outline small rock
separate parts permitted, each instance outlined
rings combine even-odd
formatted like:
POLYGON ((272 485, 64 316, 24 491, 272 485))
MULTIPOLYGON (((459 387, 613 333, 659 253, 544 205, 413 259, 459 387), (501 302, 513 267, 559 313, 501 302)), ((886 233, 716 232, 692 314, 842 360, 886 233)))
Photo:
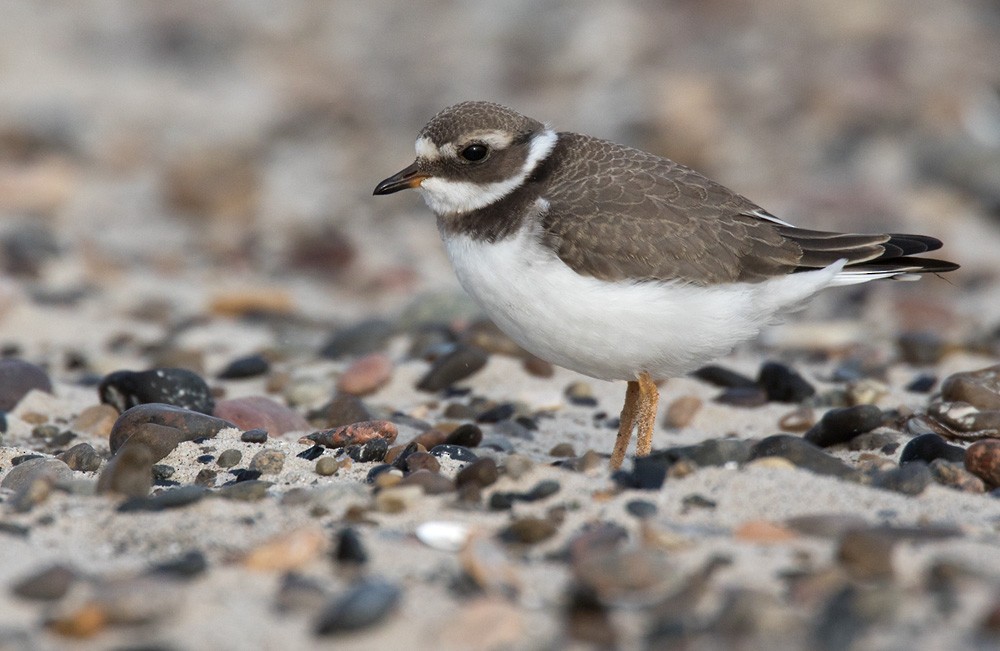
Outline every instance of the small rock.
POLYGON ((760 441, 751 448, 749 459, 759 459, 764 457, 775 456, 786 458, 799 467, 821 475, 830 475, 843 478, 854 478, 858 477, 858 472, 840 460, 824 452, 817 446, 796 436, 779 434, 768 437, 760 441))
POLYGON ((309 435, 304 438, 329 448, 338 448, 346 446, 363 444, 375 438, 383 438, 390 444, 397 438, 398 430, 394 423, 384 420, 371 420, 317 432, 309 435))
POLYGON ((783 523, 800 534, 825 538, 839 538, 849 531, 866 527, 867 523, 862 517, 853 515, 837 513, 830 514, 820 513, 798 516, 788 519, 783 523))
POLYGON ((815 417, 812 408, 803 406, 795 409, 781 417, 778 422, 779 428, 783 431, 795 433, 805 432, 815 424, 815 417))
POLYGON ((350 356, 361 356, 381 350, 386 346, 389 340, 395 333, 395 327, 388 321, 381 319, 370 319, 336 331, 322 347, 319 354, 323 357, 330 359, 338 359, 350 356))
POLYGON ((514 453, 504 459, 503 466, 504 474, 514 480, 518 480, 532 470, 534 463, 531 459, 523 455, 514 453))
POLYGON ((419 470, 424 470, 437 474, 440 470, 440 464, 437 458, 427 452, 422 451, 418 451, 408 455, 405 459, 405 467, 402 469, 406 472, 415 472, 419 470))
POLYGON ((248 397, 220 400, 215 406, 213 415, 233 423, 241 430, 262 429, 276 435, 282 435, 288 432, 310 430, 310 424, 303 416, 294 410, 264 396, 248 396, 248 397))
POLYGON ((613 476, 614 481, 623 488, 632 488, 644 490, 659 490, 666 479, 667 471, 670 466, 670 461, 662 455, 651 455, 644 457, 637 457, 634 462, 633 470, 631 472, 617 471, 613 476))
POLYGON ((573 457, 577 455, 571 443, 564 442, 556 445, 548 451, 549 456, 558 457, 573 457))
POLYGON ((717 502, 706 497, 700 494, 690 494, 682 497, 682 513, 686 513, 696 508, 703 509, 713 509, 717 507, 717 502))
POLYGON ((948 461, 962 463, 966 456, 966 450, 958 446, 949 444, 944 438, 934 433, 926 433, 911 439, 904 447, 900 455, 899 463, 903 464, 915 461, 921 461, 929 463, 937 459, 943 459, 948 461))
POLYGON ((710 439, 693 445, 672 447, 653 453, 650 457, 663 457, 670 465, 682 459, 693 461, 698 467, 721 466, 729 464, 744 464, 750 457, 751 449, 753 444, 749 441, 732 438, 710 439))
POLYGON ((451 352, 439 358, 432 363, 431 367, 417 383, 416 388, 421 391, 434 392, 444 389, 475 374, 485 366, 488 360, 488 354, 481 349, 473 346, 459 345, 451 352))
POLYGON ((337 390, 342 393, 359 396, 367 395, 375 392, 390 381, 394 370, 392 361, 387 355, 380 353, 373 353, 354 360, 337 380, 337 390))
POLYGON ((897 436, 894 432, 880 431, 876 431, 858 435, 850 440, 847 445, 848 449, 854 451, 875 450, 879 450, 889 455, 888 449, 894 451, 899 445, 897 436))
POLYGON ((374 415, 359 397, 346 394, 339 394, 326 404, 308 414, 308 420, 315 426, 325 428, 335 428, 360 422, 372 420, 374 415))
POLYGON ((15 582, 11 587, 11 592, 20 598, 39 601, 56 601, 66 595, 70 588, 79 578, 78 572, 72 567, 61 564, 54 564, 31 574, 15 582))
POLYGON ((923 373, 918 375, 905 386, 905 390, 916 393, 929 393, 937 383, 937 375, 923 373))
POLYGON ((462 523, 445 521, 428 521, 417 526, 414 532, 418 540, 431 548, 451 552, 457 552, 463 549, 470 538, 471 528, 467 525, 462 523))
POLYGON ((931 366, 937 364, 943 357, 948 348, 938 334, 926 331, 904 332, 898 336, 897 343, 902 359, 907 363, 918 366, 931 366))
POLYGON ((209 387, 199 375, 186 369, 178 368, 160 368, 147 371, 137 372, 124 370, 111 373, 103 379, 98 389, 102 402, 112 405, 123 412, 135 406, 151 403, 162 403, 204 414, 211 414, 215 403, 209 387))
POLYGON ((220 453, 216 464, 221 468, 230 468, 239 464, 242 459, 242 453, 240 450, 232 449, 228 449, 220 453))
POLYGON ((990 489, 1000 486, 1000 440, 995 438, 978 441, 969 446, 965 453, 964 462, 965 468, 970 472, 984 481, 990 489))
POLYGON ((455 480, 456 486, 460 488, 467 485, 474 485, 480 488, 484 488, 496 482, 499 476, 497 465, 493 459, 485 457, 469 464, 457 473, 455 480))
POLYGON ((249 466, 250 470, 255 470, 263 474, 279 474, 283 467, 286 454, 278 450, 270 449, 264 449, 256 453, 252 458, 249 466))
POLYGON ((334 599, 325 607, 316 620, 315 631, 316 635, 333 635, 365 629, 379 623, 390 615, 397 609, 402 597, 402 591, 397 585, 378 578, 368 578, 356 584, 334 599))
POLYGON ((647 519, 656 515, 658 508, 655 503, 640 499, 633 499, 625 504, 626 512, 640 519, 647 519))
POLYGON ((768 402, 767 392, 762 387, 756 386, 751 387, 735 387, 727 389, 713 399, 716 403, 745 408, 750 408, 762 406, 768 402))
POLYGON ((259 354, 248 355, 231 361, 217 376, 220 379, 225 379, 229 380, 250 378, 257 377, 267 374, 270 370, 270 362, 263 356, 259 354))
POLYGON ((129 498, 118 507, 118 512, 134 512, 141 511, 158 512, 168 509, 184 507, 195 503, 203 499, 208 492, 205 487, 194 485, 186 485, 164 490, 148 496, 129 498))
POLYGON ((256 479, 247 479, 233 484, 226 485, 218 489, 218 495, 226 499, 249 502, 258 501, 266 497, 267 493, 273 482, 256 479))
POLYGON ((92 405, 80 412, 70 423, 69 427, 72 431, 104 438, 109 437, 113 426, 119 416, 119 412, 112 405, 103 404, 92 405))
POLYGON ((913 462, 889 469, 876 472, 871 478, 871 484, 878 488, 897 492, 907 495, 919 495, 927 486, 933 482, 933 478, 927 464, 923 462, 913 462))
POLYGON ((929 468, 934 479, 937 483, 966 492, 978 494, 986 491, 985 482, 964 468, 961 462, 956 463, 941 458, 937 458, 930 462, 929 468))
POLYGON ((318 445, 313 445, 297 453, 295 457, 311 461, 317 459, 323 455, 326 449, 322 446, 318 445))
POLYGON ((298 569, 309 564, 324 550, 326 538, 322 531, 310 527, 296 530, 281 535, 249 551, 243 559, 243 564, 252 570, 267 571, 288 571, 298 569))
POLYGON ((697 370, 691 375, 701 380, 721 388, 753 388, 757 387, 757 382, 746 376, 736 372, 717 365, 708 365, 697 370))
POLYGON ((268 438, 268 432, 264 429, 255 428, 242 432, 240 439, 243 442, 250 443, 263 444, 267 442, 268 438))
POLYGON ((469 449, 462 446, 446 444, 442 444, 432 448, 429 452, 433 455, 439 457, 446 457, 456 461, 469 462, 477 461, 479 457, 469 449))
POLYGON ((846 389, 846 394, 848 405, 872 405, 876 403, 888 394, 888 387, 883 383, 870 378, 864 378, 864 379, 849 383, 846 389))
POLYGON ((361 566, 367 563, 369 558, 359 535, 355 529, 351 527, 346 527, 335 534, 335 543, 332 556, 334 560, 338 563, 346 565, 361 566))
POLYGON ((202 468, 197 474, 194 480, 195 485, 208 488, 214 487, 218 476, 218 471, 208 468, 202 468))
POLYGON ((523 367, 527 373, 535 377, 544 378, 550 378, 554 376, 555 372, 555 368, 552 364, 533 355, 528 355, 523 361, 523 367))
POLYGON ((1000 364, 974 371, 953 374, 944 380, 941 387, 942 399, 946 401, 967 403, 981 410, 1000 410, 1000 364))
POLYGON ((69 466, 61 460, 47 457, 37 457, 25 461, 14 466, 4 477, 0 484, 0 488, 8 489, 14 492, 22 491, 39 479, 45 478, 50 485, 72 479, 73 473, 69 466))
POLYGON ((399 487, 419 486, 423 490, 424 494, 433 495, 453 492, 455 488, 454 482, 445 476, 424 469, 420 469, 409 473, 398 484, 399 487))
POLYGON ((514 416, 517 408, 513 403, 501 403, 490 407, 476 414, 474 419, 479 423, 497 423, 508 420, 514 416))
POLYGON ((165 404, 152 403, 139 405, 131 408, 120 415, 111 432, 109 442, 112 453, 116 453, 127 441, 145 444, 153 454, 154 463, 167 455, 181 442, 204 438, 212 438, 221 430, 235 425, 227 421, 183 408, 165 404))
POLYGON ((40 367, 23 360, 14 358, 2 358, 0 362, 0 412, 11 411, 29 391, 37 390, 52 394, 53 387, 47 373, 40 367))
POLYGON ((702 402, 699 397, 687 395, 675 399, 668 407, 666 412, 664 424, 667 428, 676 429, 680 429, 688 426, 702 406, 702 402))
POLYGON ((858 435, 868 432, 881 425, 882 421, 882 411, 874 405, 859 405, 856 406, 829 410, 814 427, 804 434, 804 439, 820 447, 828 447, 849 441, 858 435))
POLYGON ((756 383, 765 390, 769 401, 798 403, 812 396, 816 393, 814 388, 799 374, 788 366, 775 362, 767 362, 761 367, 756 383))
POLYGON ((568 385, 564 392, 567 399, 572 405, 587 407, 593 407, 597 406, 598 402, 589 383, 582 381, 576 381, 568 385))
POLYGON ((347 448, 348 456, 353 460, 362 463, 379 463, 386 460, 389 449, 389 443, 385 439, 379 438, 375 438, 362 445, 352 445, 347 448))
POLYGON ((455 429, 442 440, 434 442, 424 442, 425 447, 431 449, 439 444, 457 445, 469 448, 478 447, 483 439, 483 433, 481 428, 474 424, 469 423, 461 425, 455 429))
POLYGON ((790 529, 778 523, 765 520, 751 520, 742 523, 733 529, 733 537, 738 540, 746 542, 761 544, 783 543, 798 538, 797 534, 790 529))
POLYGON ((79 443, 64 452, 57 457, 68 465, 73 470, 85 472, 92 472, 98 470, 102 462, 101 458, 89 443, 79 443))
POLYGON ((121 447, 107 463, 98 478, 96 489, 97 494, 114 493, 130 497, 145 497, 149 492, 152 486, 152 466, 155 460, 153 451, 146 445, 140 442, 133 441, 121 447))
POLYGON ((515 520, 500 532, 499 536, 502 541, 510 543, 536 544, 554 536, 558 530, 558 526, 548 519, 533 517, 524 517, 515 520))
POLYGON ((336 474, 340 468, 340 464, 338 460, 332 457, 321 457, 317 462, 315 468, 316 474, 323 476, 331 476, 336 474))
POLYGON ((400 513, 412 507, 420 502, 424 494, 424 488, 418 485, 402 486, 398 484, 397 485, 381 490, 375 495, 375 506, 378 511, 385 513, 400 513))
POLYGON ((892 578, 894 573, 892 561, 892 556, 895 540, 878 529, 858 529, 846 532, 841 538, 836 555, 837 559, 853 578, 860 580, 887 580, 892 578))

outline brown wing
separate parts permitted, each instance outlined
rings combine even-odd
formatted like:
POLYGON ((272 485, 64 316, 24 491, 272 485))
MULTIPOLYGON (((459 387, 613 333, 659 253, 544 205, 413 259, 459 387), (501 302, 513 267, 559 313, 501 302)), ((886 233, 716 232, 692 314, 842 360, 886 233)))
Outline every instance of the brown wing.
POLYGON ((565 263, 579 273, 606 280, 679 280, 701 285, 734 282, 757 282, 796 271, 823 267, 845 257, 850 265, 878 262, 887 269, 898 263, 909 271, 922 271, 908 255, 938 248, 941 242, 924 236, 839 234, 793 228, 776 220, 756 204, 682 165, 641 151, 575 134, 560 134, 559 144, 547 166, 551 172, 544 195, 551 205, 543 220, 543 240, 565 263))

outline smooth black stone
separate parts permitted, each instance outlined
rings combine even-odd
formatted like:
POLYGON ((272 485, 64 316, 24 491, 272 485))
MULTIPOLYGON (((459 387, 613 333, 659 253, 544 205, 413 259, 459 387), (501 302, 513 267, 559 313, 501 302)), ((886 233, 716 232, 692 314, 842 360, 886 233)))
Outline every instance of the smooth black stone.
POLYGON ((926 433, 913 438, 904 446, 899 459, 900 464, 905 464, 916 461, 921 461, 928 463, 939 458, 948 461, 963 464, 966 452, 964 448, 950 444, 942 437, 935 433, 926 433))
POLYGON ((670 465, 681 459, 686 459, 701 467, 714 466, 720 466, 730 463, 744 464, 749 458, 753 444, 748 441, 737 439, 727 438, 723 439, 711 439, 700 443, 687 446, 679 446, 653 452, 650 456, 662 458, 670 465))
POLYGON ((324 446, 314 445, 296 454, 296 458, 301 458, 307 460, 314 460, 322 456, 325 450, 324 446))
POLYGON ((436 392, 449 387, 460 381, 472 376, 485 366, 488 360, 488 354, 478 347, 465 345, 458 345, 455 350, 435 360, 424 376, 417 382, 416 389, 427 392, 436 392))
POLYGON ((727 389, 713 399, 716 403, 739 407, 750 408, 762 406, 768 402, 768 396, 765 390, 757 386, 752 387, 736 387, 727 389))
POLYGON ((268 432, 263 429, 257 428, 255 429, 247 430, 241 434, 240 440, 243 442, 264 444, 268 439, 268 432))
POLYGON ((693 372, 691 375, 705 382, 721 388, 753 388, 758 385, 754 380, 744 375, 717 365, 707 365, 693 372))
POLYGON ((405 472, 407 469, 406 459, 410 456, 420 450, 416 442, 411 442, 404 447, 395 458, 392 463, 392 466, 405 472))
POLYGON ((369 557, 356 530, 350 527, 346 527, 337 534, 336 545, 333 554, 334 560, 339 563, 361 565, 367 563, 369 557))
POLYGON ((785 458, 797 466, 821 475, 827 475, 845 478, 857 478, 860 473, 840 460, 828 454, 815 445, 796 436, 780 434, 765 438, 752 447, 749 460, 772 456, 776 456, 785 458))
POLYGON ((628 513, 638 518, 643 519, 649 518, 655 516, 658 511, 657 505, 646 500, 634 499, 626 503, 625 508, 628 513))
POLYGON ((398 606, 402 596, 402 591, 397 585, 378 578, 368 578, 351 587, 345 592, 332 600, 322 611, 316 621, 315 630, 316 635, 329 635, 360 630, 379 623, 394 611, 398 606))
POLYGON ((929 393, 937 383, 937 376, 930 374, 920 374, 911 381, 905 388, 908 391, 918 393, 929 393))
POLYGON ((258 480, 261 476, 262 472, 258 470, 242 469, 233 469, 229 472, 234 476, 234 483, 258 480))
POLYGON ((197 550, 191 550, 178 556, 153 565, 148 572, 152 574, 162 575, 184 579, 194 578, 204 573, 208 567, 208 562, 204 554, 197 550))
POLYGON ((212 463, 215 459, 214 455, 208 454, 199 455, 196 459, 196 461, 203 464, 207 464, 212 463))
POLYGON ((348 356, 361 356, 384 349, 389 340, 395 333, 395 326, 388 321, 381 319, 370 319, 336 331, 321 348, 319 354, 323 357, 331 359, 337 359, 348 356))
POLYGON ((813 386, 794 370, 786 365, 775 362, 765 362, 761 368, 757 380, 757 384, 764 388, 770 401, 793 403, 798 403, 814 395, 816 392, 813 386))
POLYGON ((635 458, 633 470, 631 472, 619 471, 615 472, 612 478, 618 485, 624 488, 631 488, 643 490, 657 490, 661 488, 666 478, 666 474, 671 464, 664 456, 648 456, 635 458))
POLYGON ((489 508, 492 510, 507 510, 511 509, 515 501, 517 501, 516 494, 508 492, 495 492, 490 496, 489 503, 489 508))
POLYGON ((180 508, 197 502, 204 498, 208 492, 204 487, 193 485, 187 485, 168 489, 143 497, 136 497, 125 500, 118 508, 118 512, 130 512, 145 511, 156 512, 174 508, 180 508))
POLYGON ((382 463, 371 468, 366 477, 366 483, 373 484, 378 476, 386 472, 392 471, 395 468, 389 464, 382 463))
POLYGON ((551 496, 559 492, 560 488, 559 482, 554 480, 543 480, 536 484, 532 489, 525 493, 519 498, 523 501, 531 502, 541 500, 551 496))
POLYGON ((882 411, 874 405, 859 405, 850 407, 831 409, 825 413, 821 419, 803 435, 804 439, 820 447, 828 447, 842 443, 846 443, 861 434, 867 433, 881 425, 882 421, 882 411))
POLYGON ((483 440, 483 430, 470 422, 459 426, 449 434, 445 440, 445 444, 452 445, 457 445, 469 448, 473 448, 479 446, 483 440))
POLYGON ((509 419, 514 415, 516 408, 512 403, 502 403, 492 408, 482 412, 476 416, 476 421, 482 423, 495 423, 509 419))
POLYGON ((469 449, 463 446, 448 444, 440 444, 429 450, 430 454, 439 457, 447 457, 457 461, 470 462, 476 461, 479 457, 469 449))
POLYGON ((168 480, 176 471, 175 467, 165 464, 153 464, 152 469, 153 478, 155 481, 168 480))
POLYGON ((270 364, 267 359, 260 355, 256 354, 239 358, 232 361, 217 375, 218 379, 240 379, 256 377, 268 373, 270 369, 270 364))
POLYGON ((22 538, 26 538, 30 533, 30 527, 9 522, 0 521, 0 534, 4 534, 22 538))
POLYGON ((106 375, 98 388, 101 401, 116 407, 122 412, 141 404, 154 403, 162 403, 184 408, 211 416, 214 406, 214 400, 207 384, 198 374, 183 368, 162 368, 138 372, 123 370, 106 375))
POLYGON ((871 478, 871 486, 908 495, 919 495, 929 485, 934 482, 933 475, 926 462, 916 461, 892 469, 876 472, 871 478))
POLYGON ((362 445, 356 445, 348 446, 346 451, 349 457, 355 461, 363 463, 382 462, 385 458, 389 448, 389 444, 387 440, 380 438, 375 438, 362 445))

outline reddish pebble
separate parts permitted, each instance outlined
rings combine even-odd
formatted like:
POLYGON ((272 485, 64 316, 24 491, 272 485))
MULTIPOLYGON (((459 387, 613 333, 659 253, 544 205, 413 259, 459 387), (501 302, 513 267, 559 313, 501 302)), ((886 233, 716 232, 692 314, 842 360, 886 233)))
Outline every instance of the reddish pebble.
POLYGON ((263 396, 251 396, 247 397, 221 400, 216 403, 214 414, 217 418, 222 418, 235 424, 242 430, 263 429, 272 435, 279 435, 292 431, 303 431, 311 428, 305 417, 294 410, 271 399, 263 396))
POLYGON ((371 420, 313 433, 304 438, 329 448, 339 448, 349 445, 362 444, 377 438, 382 438, 391 443, 396 439, 398 432, 396 425, 389 421, 381 420, 371 420))
POLYGON ((337 388, 340 392, 358 396, 363 396, 373 393, 383 386, 391 379, 393 371, 393 363, 387 355, 380 353, 373 353, 355 360, 338 379, 337 388))
POLYGON ((670 428, 674 428, 678 429, 686 427, 693 419, 702 406, 702 400, 695 396, 688 395, 679 397, 670 404, 666 413, 666 426, 670 428))
POLYGON ((978 441, 969 446, 966 452, 964 461, 966 469, 986 482, 989 486, 994 487, 1000 486, 1000 439, 992 438, 978 441))

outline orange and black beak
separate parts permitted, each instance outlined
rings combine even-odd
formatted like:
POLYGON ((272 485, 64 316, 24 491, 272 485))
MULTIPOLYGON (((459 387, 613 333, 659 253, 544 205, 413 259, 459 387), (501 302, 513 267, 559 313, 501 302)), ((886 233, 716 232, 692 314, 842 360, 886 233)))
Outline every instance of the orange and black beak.
POLYGON ((417 162, 415 162, 397 173, 381 181, 375 188, 373 194, 376 195, 384 195, 394 193, 401 190, 418 187, 422 181, 430 175, 418 171, 417 162))

